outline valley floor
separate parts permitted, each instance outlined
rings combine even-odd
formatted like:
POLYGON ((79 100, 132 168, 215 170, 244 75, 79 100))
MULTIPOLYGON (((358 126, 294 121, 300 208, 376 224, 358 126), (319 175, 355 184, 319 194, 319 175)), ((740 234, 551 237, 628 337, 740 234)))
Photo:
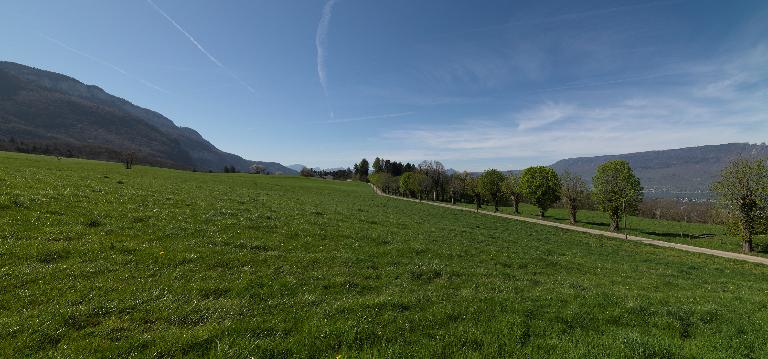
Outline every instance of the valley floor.
POLYGON ((5 153, 0 152, 0 307, 0 353, 15 356, 134 356, 308 357, 351 356, 414 357, 768 357, 768 308, 766 302, 768 266, 660 247, 378 196, 365 184, 290 177, 196 173, 142 167, 126 170, 117 164, 5 153))

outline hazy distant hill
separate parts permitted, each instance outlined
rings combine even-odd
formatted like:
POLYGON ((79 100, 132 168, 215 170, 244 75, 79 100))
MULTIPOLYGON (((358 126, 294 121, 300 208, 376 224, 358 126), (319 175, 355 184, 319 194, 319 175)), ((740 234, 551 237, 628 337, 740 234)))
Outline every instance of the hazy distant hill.
POLYGON ((291 165, 285 166, 293 170, 298 172, 302 170, 303 168, 307 167, 307 166, 300 164, 293 164, 291 165))
POLYGON ((730 143, 732 144, 712 145, 668 150, 643 152, 626 154, 566 159, 557 162, 550 166, 559 171, 568 170, 581 176, 590 182, 597 166, 609 160, 621 159, 629 161, 646 190, 650 192, 648 196, 702 198, 707 196, 710 186, 719 176, 720 171, 733 159, 740 156, 768 158, 768 147, 764 144, 730 143))
MULTIPOLYGON (((116 161, 128 153, 134 153, 139 163, 184 169, 210 170, 219 171, 225 166, 234 166, 241 171, 247 171, 254 162, 246 160, 236 155, 221 151, 192 129, 177 126, 169 119, 156 112, 136 106, 126 100, 110 95, 97 86, 87 85, 71 77, 10 62, 0 62, 0 139, 22 142, 37 149, 49 149, 87 158, 116 161)), ((277 163, 264 164, 272 173, 296 174, 296 172, 277 163)), ((20 147, 6 142, 2 149, 12 149, 20 147)))

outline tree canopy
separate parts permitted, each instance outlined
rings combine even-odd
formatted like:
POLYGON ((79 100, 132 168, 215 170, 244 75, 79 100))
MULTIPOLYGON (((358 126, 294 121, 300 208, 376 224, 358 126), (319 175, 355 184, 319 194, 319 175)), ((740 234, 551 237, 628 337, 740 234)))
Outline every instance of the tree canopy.
POLYGON ((560 200, 561 190, 561 185, 560 180, 557 174, 552 168, 544 166, 534 166, 524 170, 520 178, 519 186, 522 193, 528 200, 539 208, 539 213, 540 217, 544 216, 547 210, 560 200))
POLYGON ((477 191, 484 196, 494 204, 495 211, 498 211, 498 206, 499 200, 502 194, 502 185, 505 179, 504 175, 499 171, 495 169, 488 169, 477 179, 477 191))
POLYGON ((522 195, 519 184, 520 183, 520 179, 518 175, 514 173, 510 173, 505 179, 502 185, 502 189, 503 195, 507 196, 512 202, 513 208, 515 214, 519 214, 519 204, 522 200, 522 195))
POLYGON ((720 203, 727 215, 731 229, 739 234, 742 240, 742 248, 744 252, 752 252, 752 235, 765 233, 768 214, 768 169, 764 160, 737 159, 722 171, 720 180, 713 184, 712 189, 719 197, 720 203))
POLYGON ((639 206, 643 199, 643 188, 638 177, 634 173, 628 162, 621 160, 613 160, 602 164, 597 168, 595 176, 593 178, 593 198, 600 209, 608 214, 611 220, 610 230, 614 231, 618 230, 621 218, 626 215, 636 213, 639 206))
POLYGON ((571 224, 576 224, 576 219, 577 211, 584 206, 590 195, 586 181, 581 177, 566 170, 559 175, 562 184, 561 191, 562 201, 569 213, 569 220, 571 224))

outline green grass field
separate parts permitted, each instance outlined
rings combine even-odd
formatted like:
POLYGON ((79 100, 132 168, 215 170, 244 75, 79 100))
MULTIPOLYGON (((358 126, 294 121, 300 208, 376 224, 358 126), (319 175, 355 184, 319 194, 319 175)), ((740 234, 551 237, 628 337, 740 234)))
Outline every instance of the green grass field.
POLYGON ((449 357, 768 357, 768 295, 767 266, 571 232, 565 230, 376 196, 368 185, 291 177, 195 173, 139 167, 127 171, 118 164, 0 153, 0 352, 5 356, 49 356, 72 357, 111 356, 330 357, 449 357))
MULTIPOLYGON (((736 236, 727 232, 724 226, 713 224, 689 223, 652 219, 633 216, 627 216, 627 229, 622 228, 622 233, 648 238, 700 247, 708 248, 737 253, 742 253, 742 247, 741 240, 736 236)), ((609 230, 610 220, 605 213, 597 211, 582 210, 577 213, 578 226, 607 231, 609 230)), ((568 224, 569 223, 567 210, 560 208, 554 208, 547 211, 545 220, 568 224)), ((751 255, 768 257, 768 236, 757 236, 753 239, 755 250, 751 255)), ((520 215, 532 218, 538 218, 538 209, 533 205, 522 203, 519 207, 520 215)), ((499 208, 501 213, 513 214, 513 208, 503 206, 499 208)), ((482 211, 493 211, 493 205, 484 205, 482 211)), ((462 203, 458 205, 470 208, 475 208, 475 204, 462 203)))

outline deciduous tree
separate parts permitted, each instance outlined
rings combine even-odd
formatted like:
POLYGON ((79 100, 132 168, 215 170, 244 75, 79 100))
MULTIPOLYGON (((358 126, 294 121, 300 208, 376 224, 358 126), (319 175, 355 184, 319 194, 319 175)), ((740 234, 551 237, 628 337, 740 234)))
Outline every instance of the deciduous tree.
POLYGON ((572 225, 576 223, 578 210, 582 208, 589 196, 589 190, 585 181, 583 178, 566 170, 559 175, 562 186, 561 187, 561 194, 563 203, 568 211, 569 215, 569 221, 572 225))
POLYGON ((737 159, 722 171, 720 180, 713 184, 712 190, 719 195, 720 202, 729 219, 731 229, 739 234, 742 240, 742 250, 748 253, 752 251, 753 247, 752 239, 754 235, 765 231, 768 213, 768 169, 764 160, 737 159))
POLYGON ((502 194, 502 185, 505 180, 504 175, 499 171, 495 169, 488 169, 478 178, 477 187, 478 192, 491 201, 494 205, 494 211, 498 212, 498 208, 499 200, 502 194))
POLYGON ((468 186, 471 179, 471 175, 467 171, 460 173, 454 173, 450 178, 449 190, 452 204, 455 204, 457 199, 461 202, 462 198, 469 192, 468 186))
POLYGON ((610 226, 610 230, 615 231, 619 229, 621 218, 629 214, 636 213, 639 206, 643 198, 643 188, 638 177, 636 177, 632 169, 627 161, 619 160, 613 160, 605 163, 599 166, 593 179, 593 198, 600 209, 608 214, 611 222, 610 226))
POLYGON ((524 170, 520 178, 519 186, 521 193, 539 209, 539 216, 543 218, 547 210, 560 200, 561 183, 557 174, 552 168, 544 166, 534 166, 524 170))
POLYGON ((522 199, 522 194, 519 188, 519 176, 513 173, 511 173, 506 177, 502 187, 503 194, 507 197, 512 201, 513 209, 515 214, 519 214, 519 204, 522 199))

